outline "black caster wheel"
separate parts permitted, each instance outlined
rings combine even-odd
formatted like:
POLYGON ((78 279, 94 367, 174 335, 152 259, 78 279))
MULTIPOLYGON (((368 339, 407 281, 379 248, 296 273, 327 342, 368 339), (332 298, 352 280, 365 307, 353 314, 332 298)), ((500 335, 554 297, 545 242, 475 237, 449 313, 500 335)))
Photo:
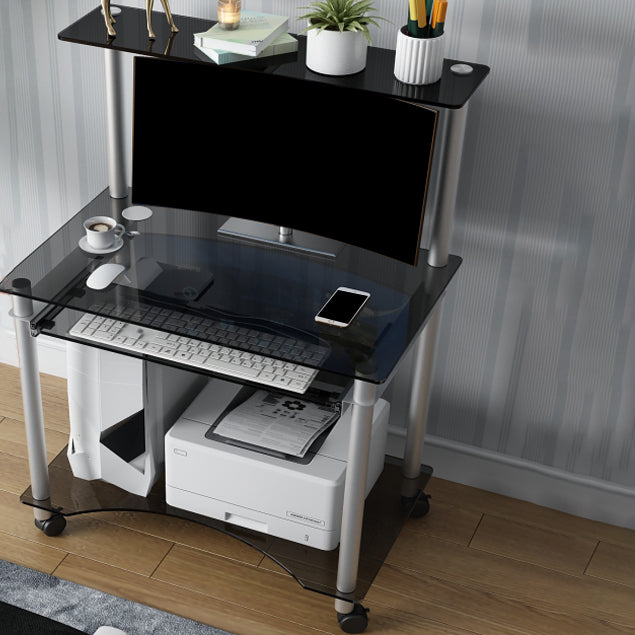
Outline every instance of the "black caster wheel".
POLYGON ((420 518, 426 515, 430 509, 430 495, 420 492, 418 496, 414 497, 402 497, 401 502, 402 508, 404 512, 410 511, 410 517, 415 518, 420 518))
POLYGON ((53 514, 50 518, 43 520, 35 520, 35 524, 46 536, 57 536, 63 531, 66 525, 66 518, 60 514, 53 514))
POLYGON ((429 503, 430 496, 422 492, 417 500, 411 513, 411 517, 416 518, 420 518, 428 514, 430 507, 430 501, 429 503))
POLYGON ((364 608, 361 604, 355 603, 352 612, 344 614, 338 612, 337 615, 338 620, 341 630, 346 633, 360 633, 364 632, 368 624, 368 618, 367 614, 369 609, 364 608))

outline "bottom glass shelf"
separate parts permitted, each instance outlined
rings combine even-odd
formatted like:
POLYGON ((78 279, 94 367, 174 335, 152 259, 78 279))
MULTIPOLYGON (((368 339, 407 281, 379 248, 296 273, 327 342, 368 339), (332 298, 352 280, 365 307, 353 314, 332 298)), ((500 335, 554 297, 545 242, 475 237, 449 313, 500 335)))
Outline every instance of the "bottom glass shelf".
POLYGON ((286 570, 306 589, 347 600, 362 601, 416 503, 416 498, 404 506, 401 495, 401 471, 399 465, 391 460, 386 462, 383 471, 366 500, 362 536, 357 586, 354 597, 339 595, 336 585, 339 549, 324 551, 172 507, 165 502, 165 487, 163 479, 159 479, 147 497, 137 496, 100 480, 88 481, 74 477, 64 448, 49 465, 51 500, 50 506, 42 506, 40 501, 33 499, 30 486, 20 498, 24 504, 57 512, 66 517, 78 514, 102 511, 134 511, 160 513, 193 521, 208 526, 245 543, 272 559, 286 570))

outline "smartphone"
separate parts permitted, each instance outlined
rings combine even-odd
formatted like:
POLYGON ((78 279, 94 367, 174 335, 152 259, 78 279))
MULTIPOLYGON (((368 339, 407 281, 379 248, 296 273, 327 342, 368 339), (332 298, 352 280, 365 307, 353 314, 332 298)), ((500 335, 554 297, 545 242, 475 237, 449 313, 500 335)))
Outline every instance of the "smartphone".
POLYGON ((331 296, 325 304, 315 316, 316 321, 340 327, 346 327, 351 323, 368 300, 371 295, 367 292, 361 291, 354 289, 343 287, 339 287, 331 296))

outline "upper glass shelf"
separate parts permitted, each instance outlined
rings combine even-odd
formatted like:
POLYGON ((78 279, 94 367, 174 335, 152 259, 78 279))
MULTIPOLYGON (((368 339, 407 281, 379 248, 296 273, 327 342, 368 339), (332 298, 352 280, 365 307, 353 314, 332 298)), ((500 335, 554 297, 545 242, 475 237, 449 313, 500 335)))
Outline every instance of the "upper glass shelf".
MULTIPOLYGON (((445 60, 442 80, 427 86, 409 86, 397 80, 393 73, 395 51, 370 46, 365 70, 354 75, 343 77, 335 77, 316 74, 305 66, 305 52, 306 40, 305 36, 297 36, 299 44, 297 53, 281 55, 232 64, 232 66, 249 71, 270 73, 296 79, 358 89, 406 99, 433 107, 454 109, 463 107, 490 71, 488 66, 460 60, 445 60), (457 63, 467 63, 475 69, 469 76, 459 76, 451 72, 450 67, 457 63)), ((158 12, 153 15, 153 28, 156 34, 156 40, 150 40, 147 35, 145 10, 121 6, 122 12, 117 18, 115 38, 109 38, 100 8, 95 9, 59 33, 59 38, 64 41, 168 59, 215 64, 194 47, 194 33, 204 32, 213 25, 214 21, 179 15, 173 17, 180 32, 172 33, 163 14, 158 12)))

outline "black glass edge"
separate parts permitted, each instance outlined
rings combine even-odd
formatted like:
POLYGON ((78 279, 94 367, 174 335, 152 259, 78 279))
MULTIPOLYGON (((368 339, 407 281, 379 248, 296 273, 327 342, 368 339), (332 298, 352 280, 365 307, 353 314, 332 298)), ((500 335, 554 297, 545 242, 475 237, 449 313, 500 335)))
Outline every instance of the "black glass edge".
MULTIPOLYGON (((68 463, 66 446, 50 464, 51 497, 48 502, 34 499, 29 486, 19 498, 23 504, 70 518, 80 514, 118 511, 155 513, 194 522, 211 528, 239 541, 265 555, 289 573, 304 589, 347 601, 360 601, 364 598, 421 495, 421 488, 414 498, 403 499, 400 493, 401 475, 401 461, 387 456, 382 473, 366 499, 361 544, 357 586, 353 595, 338 592, 336 582, 339 547, 331 551, 324 551, 227 523, 173 507, 165 502, 163 478, 159 479, 146 497, 135 495, 102 481, 88 481, 74 477, 68 463)), ((424 486, 423 475, 419 486, 424 486)))
MULTIPOLYGON (((7 290, 7 293, 24 296, 47 305, 31 320, 31 326, 34 333, 41 333, 65 341, 70 341, 145 360, 182 368, 182 364, 150 356, 132 349, 126 350, 110 346, 107 342, 82 340, 69 334, 70 327, 80 318, 82 313, 93 313, 89 308, 64 304, 68 297, 64 295, 63 301, 41 298, 31 293, 19 293, 7 290)), ((337 387, 337 392, 341 395, 346 394, 352 375, 325 367, 320 370, 324 373, 325 383, 337 387)), ((434 305, 436 307, 443 298, 450 283, 462 262, 461 257, 451 255, 447 270, 443 267, 443 272, 447 274, 434 305)), ((414 321, 419 325, 417 332, 411 334, 409 347, 414 342, 425 325, 435 308, 430 309, 426 302, 416 302, 416 293, 412 304, 416 313, 422 305, 428 313, 424 316, 415 317, 414 321)), ((356 378, 378 385, 383 384, 390 379, 398 361, 396 357, 390 368, 379 376, 355 374, 356 378)), ((188 367, 189 369, 204 375, 215 376, 202 369, 198 370, 188 367)), ((144 326, 144 324, 131 319, 131 323, 144 326)), ((177 331, 173 331, 177 335, 181 334, 177 331)))
MULTIPOLYGON (((321 75, 305 69, 304 60, 306 36, 293 34, 299 42, 298 53, 251 61, 220 65, 196 55, 196 49, 192 44, 179 54, 178 47, 171 47, 172 39, 207 30, 215 21, 183 15, 174 15, 174 21, 183 23, 182 33, 163 33, 165 20, 163 15, 153 13, 157 38, 149 41, 144 33, 135 44, 118 42, 117 37, 111 38, 107 34, 100 8, 96 8, 58 33, 58 39, 62 41, 141 55, 237 69, 252 72, 263 72, 282 75, 301 81, 312 81, 390 95, 437 108, 457 109, 464 106, 489 73, 490 68, 485 65, 463 60, 445 59, 442 80, 433 84, 420 86, 404 84, 392 76, 395 50, 369 46, 367 69, 355 75, 339 77, 321 75), (79 36, 78 31, 87 23, 96 21, 101 25, 100 39, 79 36), (469 64, 474 72, 466 76, 455 75, 449 70, 453 64, 469 64), (373 71, 374 65, 381 71, 375 78, 381 81, 374 87, 364 81, 373 71), (297 66, 302 66, 302 77, 297 76, 297 66)), ((136 14, 139 21, 145 24, 145 10, 131 7, 121 7, 124 11, 136 14)))

